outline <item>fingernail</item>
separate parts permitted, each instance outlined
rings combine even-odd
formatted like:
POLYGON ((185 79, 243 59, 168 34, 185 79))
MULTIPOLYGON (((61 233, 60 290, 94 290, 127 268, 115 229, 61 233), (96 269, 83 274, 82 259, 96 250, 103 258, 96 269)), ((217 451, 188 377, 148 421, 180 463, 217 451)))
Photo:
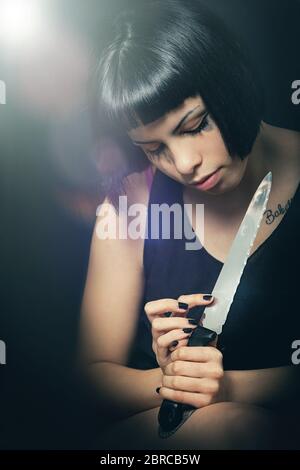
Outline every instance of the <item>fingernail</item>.
POLYGON ((164 315, 166 317, 170 317, 172 314, 172 312, 165 312, 164 315))
POLYGON ((190 324, 197 325, 198 324, 197 320, 193 319, 188 319, 188 321, 190 324))
POLYGON ((159 393, 159 391, 161 387, 157 387, 156 389, 156 393, 160 394, 159 393))
POLYGON ((172 342, 170 346, 173 347, 177 346, 178 345, 178 341, 176 340, 172 342))
POLYGON ((188 304, 183 302, 178 302, 178 307, 182 309, 186 309, 184 310, 188 309, 188 304))
POLYGON ((184 333, 191 333, 193 330, 193 328, 184 328, 182 329, 184 333))
POLYGON ((213 297, 213 296, 209 294, 205 294, 204 296, 203 294, 203 299, 207 301, 211 300, 213 297))

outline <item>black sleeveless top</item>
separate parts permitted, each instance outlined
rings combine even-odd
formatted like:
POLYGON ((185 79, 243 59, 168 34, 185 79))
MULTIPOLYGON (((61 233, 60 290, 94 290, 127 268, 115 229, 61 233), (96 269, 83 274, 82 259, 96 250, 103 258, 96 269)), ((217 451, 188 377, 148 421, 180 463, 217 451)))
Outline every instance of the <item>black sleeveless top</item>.
MULTIPOLYGON (((300 263, 300 256, 298 244, 300 240, 300 184, 290 205, 279 224, 271 234, 248 259, 221 335, 219 336, 218 345, 223 353, 223 365, 225 370, 266 368, 292 364, 291 359, 293 351, 292 342, 300 337, 300 312, 298 296, 299 283, 298 274, 300 263)), ((149 237, 144 239, 144 267, 145 283, 144 294, 134 340, 128 356, 127 366, 139 369, 159 368, 152 345, 151 325, 144 311, 145 302, 162 298, 178 298, 181 294, 211 293, 215 284, 223 264, 207 252, 204 247, 197 250, 186 249, 185 243, 193 241, 184 237, 178 238, 174 235, 174 223, 171 223, 171 236, 167 240, 160 229, 158 239, 151 238, 151 215, 150 204, 180 204, 185 223, 190 224, 183 209, 183 185, 156 169, 150 193, 148 205, 147 230, 149 237)))

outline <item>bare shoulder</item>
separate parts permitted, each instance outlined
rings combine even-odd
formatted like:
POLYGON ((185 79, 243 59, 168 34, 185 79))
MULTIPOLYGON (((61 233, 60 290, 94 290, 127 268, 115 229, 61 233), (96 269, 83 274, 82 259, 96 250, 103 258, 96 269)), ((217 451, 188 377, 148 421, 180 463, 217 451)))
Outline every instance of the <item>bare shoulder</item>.
POLYGON ((141 172, 136 172, 132 173, 126 177, 124 183, 125 183, 126 193, 128 197, 128 201, 134 203, 148 204, 149 194, 149 189, 147 183, 145 171, 141 172))
MULTIPOLYGON (((128 212, 131 206, 135 204, 140 204, 141 210, 139 213, 139 220, 143 216, 143 223, 146 224, 147 210, 149 198, 149 190, 146 177, 145 171, 141 172, 136 172, 131 174, 127 176, 124 182, 124 187, 126 192, 128 212)), ((143 258, 144 238, 139 238, 135 239, 133 236, 133 242, 132 242, 135 246, 135 253, 138 265, 142 267, 143 265, 143 258)), ((127 223, 131 223, 130 222, 134 216, 127 215, 127 223)))
MULTIPOLYGON (((107 197, 104 200, 97 208, 97 217, 95 225, 93 238, 96 244, 98 238, 104 239, 100 246, 104 254, 111 245, 115 251, 121 249, 130 253, 132 264, 137 266, 142 269, 143 267, 143 256, 144 238, 136 233, 133 234, 130 228, 130 224, 137 215, 134 209, 131 213, 132 206, 137 204, 141 206, 138 213, 139 221, 146 219, 149 194, 146 178, 145 171, 141 172, 134 172, 124 178, 123 185, 125 191, 117 203, 117 209, 107 197), (106 235, 101 233, 108 228, 105 224, 109 224, 110 235, 106 235)), ((143 224, 147 221, 143 220, 143 224)))
POLYGON ((282 201, 292 198, 299 184, 300 178, 300 132, 284 128, 279 128, 263 122, 263 129, 265 138, 264 143, 265 146, 264 151, 268 154, 268 158, 270 159, 274 177, 273 190, 274 200, 282 203, 282 201))

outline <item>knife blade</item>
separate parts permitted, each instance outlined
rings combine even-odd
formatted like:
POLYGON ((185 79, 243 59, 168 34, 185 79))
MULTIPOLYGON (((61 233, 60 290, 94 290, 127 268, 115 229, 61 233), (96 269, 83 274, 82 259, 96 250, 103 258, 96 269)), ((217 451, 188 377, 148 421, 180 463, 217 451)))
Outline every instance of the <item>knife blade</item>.
POLYGON ((239 229, 232 243, 231 247, 213 290, 212 294, 215 300, 212 306, 204 309, 203 315, 201 318, 203 326, 213 330, 219 335, 227 318, 232 302, 246 264, 264 213, 265 211, 270 192, 272 177, 270 171, 262 181, 257 190, 252 200, 242 221, 239 229))
MULTIPOLYGON (((221 334, 223 326, 225 323, 238 286, 263 217, 268 201, 272 183, 272 174, 270 171, 263 179, 259 185, 253 196, 242 221, 236 234, 212 292, 214 299, 214 303, 210 306, 198 306, 191 309, 187 314, 187 318, 193 318, 198 321, 202 320, 202 326, 199 325, 193 332, 188 341, 188 346, 206 346, 216 339, 217 335, 221 334)), ((168 437, 176 431, 196 409, 192 406, 164 399, 161 405, 158 416, 159 428, 159 437, 168 437)))

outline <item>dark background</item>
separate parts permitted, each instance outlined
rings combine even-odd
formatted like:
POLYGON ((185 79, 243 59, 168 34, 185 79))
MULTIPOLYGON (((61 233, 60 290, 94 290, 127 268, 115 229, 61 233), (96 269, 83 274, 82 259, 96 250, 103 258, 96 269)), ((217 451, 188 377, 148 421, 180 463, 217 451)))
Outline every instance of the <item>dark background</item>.
MULTIPOLYGON (((92 399, 91 391, 78 376, 75 365, 80 304, 84 285, 95 210, 102 197, 98 183, 100 176, 90 154, 95 139, 88 111, 79 111, 67 119, 50 106, 40 105, 32 108, 20 100, 18 59, 0 49, 0 79, 5 81, 7 86, 7 104, 0 107, 1 225, 1 258, 0 269, 1 291, 0 337, 7 345, 7 364, 0 366, 0 449, 74 449, 87 447, 103 421, 92 399)), ((291 83, 300 77, 299 62, 299 44, 300 4, 295 0, 282 1, 276 0, 208 0, 207 4, 218 12, 230 26, 240 34, 247 43, 264 87, 267 106, 264 120, 276 126, 300 130, 300 107, 291 103, 291 83)), ((133 4, 136 0, 65 1, 51 1, 51 14, 63 30, 70 31, 90 44, 88 50, 96 64, 110 26, 110 20, 125 3, 133 4)), ((43 68, 47 63, 47 53, 38 61, 38 67, 43 68)), ((25 56, 21 61, 30 68, 33 62, 25 56)))

